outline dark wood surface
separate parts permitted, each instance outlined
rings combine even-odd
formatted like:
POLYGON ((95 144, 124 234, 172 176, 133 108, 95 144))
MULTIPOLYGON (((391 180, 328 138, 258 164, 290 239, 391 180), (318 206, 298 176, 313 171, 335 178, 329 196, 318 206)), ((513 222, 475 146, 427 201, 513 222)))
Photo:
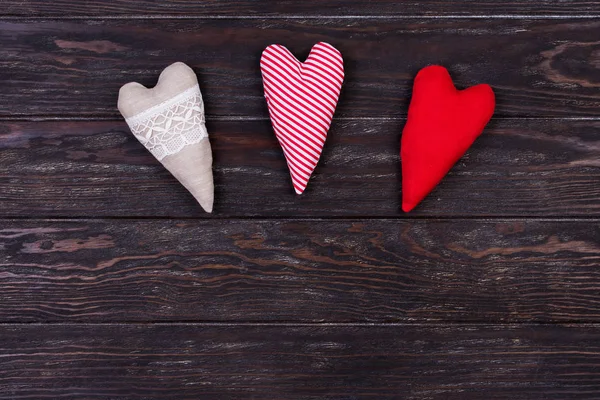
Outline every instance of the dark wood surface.
POLYGON ((365 1, 69 0, 3 0, 0 6, 0 399, 474 399, 600 399, 600 41, 600 1, 365 1), (492 85, 499 101, 495 116, 480 138, 430 196, 412 214, 402 214, 399 144, 415 73, 433 63, 446 65, 460 88, 484 82, 492 85), (263 47, 279 41, 302 59, 319 40, 329 41, 343 52, 347 72, 341 100, 321 162, 303 197, 293 195, 284 159, 271 130, 257 62, 263 47), (208 124, 215 161, 216 207, 213 215, 204 214, 185 190, 134 139, 116 110, 117 89, 130 80, 153 86, 161 70, 174 61, 185 61, 197 71, 207 107, 208 124))
POLYGON ((208 125, 215 161, 216 205, 214 215, 204 213, 191 196, 142 146, 132 135, 124 121, 84 121, 6 122, 0 135, 0 157, 4 162, 4 170, 0 170, 0 215, 39 217, 55 216, 102 217, 195 217, 200 218, 300 216, 314 217, 351 216, 368 217, 465 216, 600 216, 600 120, 510 119, 494 119, 480 138, 432 194, 413 212, 406 214, 400 210, 401 190, 399 146, 404 120, 350 120, 334 121, 322 158, 304 196, 294 194, 285 160, 268 121, 209 121, 208 125))
POLYGON ((204 221, 182 220, 150 221, 7 221, 0 233, 0 246, 8 257, 0 267, 0 320, 16 322, 57 321, 215 321, 354 322, 425 321, 516 322, 589 321, 600 322, 600 310, 596 296, 600 288, 600 220, 487 220, 399 220, 300 220, 204 221))
POLYGON ((0 55, 3 81, 0 93, 0 116, 49 115, 56 117, 110 116, 119 117, 116 107, 119 86, 131 81, 154 85, 161 70, 171 63, 184 60, 198 72, 208 115, 260 118, 267 117, 258 60, 263 49, 274 42, 285 44, 300 57, 304 57, 317 41, 328 41, 339 48, 345 59, 346 76, 336 117, 396 117, 406 115, 413 78, 420 69, 429 64, 441 64, 448 67, 458 86, 463 87, 484 82, 492 85, 497 96, 496 116, 558 117, 596 117, 600 107, 600 79, 597 75, 598 33, 600 29, 600 19, 367 19, 228 19, 156 19, 0 21, 0 55))
POLYGON ((175 324, 167 325, 94 325, 71 325, 22 325, 0 326, 3 374, 0 378, 0 399, 141 399, 154 398, 179 400, 184 399, 355 399, 359 398, 420 399, 597 399, 600 388, 600 325, 423 325, 351 326, 321 325, 280 326, 175 324))
POLYGON ((510 1, 492 0, 454 0, 450 1, 432 0, 372 0, 367 2, 359 0, 308 1, 282 0, 277 1, 241 0, 234 1, 206 0, 201 2, 190 0, 135 0, 87 0, 83 1, 71 0, 55 0, 51 2, 44 0, 4 0, 2 14, 10 16, 97 16, 101 17, 153 15, 181 17, 193 17, 286 16, 290 17, 351 16, 447 16, 463 15, 489 17, 510 14, 520 16, 568 16, 579 15, 589 17, 600 15, 600 11, 597 1, 571 0, 564 1, 548 0, 514 0, 510 1))

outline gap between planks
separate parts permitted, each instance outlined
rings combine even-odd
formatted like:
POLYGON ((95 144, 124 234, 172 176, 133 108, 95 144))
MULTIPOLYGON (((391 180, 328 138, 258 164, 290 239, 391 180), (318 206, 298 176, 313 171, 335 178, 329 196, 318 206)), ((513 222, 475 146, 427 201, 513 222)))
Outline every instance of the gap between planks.
POLYGON ((543 15, 521 14, 485 14, 437 15, 404 15, 400 14, 394 15, 343 15, 339 16, 331 15, 289 15, 285 16, 275 15, 240 15, 236 16, 220 15, 192 16, 193 15, 106 15, 102 16, 94 15, 64 16, 39 15, 35 16, 0 15, 0 21, 58 20, 178 20, 265 20, 269 19, 286 20, 317 20, 321 19, 340 20, 353 20, 360 19, 367 20, 371 19, 384 20, 415 19, 438 19, 442 20, 459 19, 495 19, 554 20, 577 19, 596 19, 600 18, 600 14, 583 14, 563 15, 541 14, 543 15))
POLYGON ((308 322, 304 323, 298 322, 212 322, 190 321, 137 321, 103 322, 37 322, 0 322, 0 327, 5 326, 59 326, 69 327, 78 326, 84 327, 121 326, 146 326, 201 327, 219 327, 223 328, 234 327, 279 327, 300 328, 305 327, 320 328, 324 327, 337 328, 368 328, 372 327, 411 328, 419 327, 434 328, 438 327, 442 329, 451 325, 455 327, 459 326, 483 328, 501 328, 520 327, 518 328, 553 326, 573 326, 600 329, 600 323, 593 323, 582 321, 564 322, 518 322, 496 323, 471 321, 467 322, 456 321, 440 322, 420 322, 416 323, 380 322, 373 323, 367 322, 308 322))
POLYGON ((571 222, 600 223, 600 217, 596 216, 555 216, 551 217, 545 216, 516 215, 512 216, 471 216, 467 215, 437 216, 420 215, 376 216, 324 216, 312 217, 288 215, 276 216, 230 216, 226 215, 218 216, 209 214, 205 217, 158 216, 110 216, 100 217, 78 216, 0 216, 0 221, 45 221, 49 222, 114 221, 175 221, 179 220, 184 221, 208 222, 213 220, 242 221, 295 221, 320 222, 379 220, 410 221, 418 220, 423 221, 477 221, 482 223, 491 222, 519 222, 525 220, 540 222, 571 222))

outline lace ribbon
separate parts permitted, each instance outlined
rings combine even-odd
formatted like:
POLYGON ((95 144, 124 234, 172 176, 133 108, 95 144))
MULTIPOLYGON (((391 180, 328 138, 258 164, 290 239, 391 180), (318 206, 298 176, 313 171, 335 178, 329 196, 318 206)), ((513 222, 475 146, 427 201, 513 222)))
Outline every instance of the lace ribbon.
POLYGON ((159 160, 169 155, 175 154, 182 150, 185 146, 197 143, 208 135, 205 125, 203 102, 199 86, 195 85, 174 97, 126 120, 131 130, 137 139, 159 160))

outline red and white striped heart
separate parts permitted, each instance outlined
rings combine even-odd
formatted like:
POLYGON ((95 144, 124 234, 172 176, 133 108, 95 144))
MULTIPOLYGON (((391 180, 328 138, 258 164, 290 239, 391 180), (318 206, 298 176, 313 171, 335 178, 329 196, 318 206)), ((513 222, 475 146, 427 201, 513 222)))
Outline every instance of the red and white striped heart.
POLYGON ((286 158, 294 188, 297 194, 303 193, 320 157, 337 104, 344 77, 344 68, 341 53, 330 44, 320 42, 314 46, 305 62, 301 64, 286 47, 279 45, 270 45, 263 52, 261 59, 261 68, 265 95, 273 128, 286 158))

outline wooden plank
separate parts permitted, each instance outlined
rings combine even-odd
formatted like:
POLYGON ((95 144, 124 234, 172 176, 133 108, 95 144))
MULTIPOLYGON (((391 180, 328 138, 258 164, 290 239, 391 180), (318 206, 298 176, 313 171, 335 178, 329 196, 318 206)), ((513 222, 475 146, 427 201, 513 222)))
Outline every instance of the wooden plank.
POLYGON ((204 221, 178 220, 2 221, 0 242, 0 322, 71 321, 291 321, 311 322, 453 321, 539 321, 600 321, 600 305, 597 294, 600 289, 600 220, 545 221, 520 219, 491 221, 473 220, 335 220, 222 220, 204 221))
POLYGON ((360 398, 453 399, 596 399, 600 386, 600 327, 596 325, 527 325, 523 326, 469 325, 411 325, 360 327, 344 326, 209 326, 183 324, 169 325, 4 325, 0 326, 0 355, 3 367, 0 376, 0 399, 32 399, 49 398, 72 399, 205 399, 356 399, 360 398))
POLYGON ((215 0, 205 0, 201 2, 176 0, 164 0, 159 2, 150 0, 113 0, 109 2, 101 0, 57 0, 50 2, 43 0, 4 0, 0 15, 29 16, 70 16, 85 15, 89 16, 142 15, 198 16, 199 17, 252 15, 295 16, 379 15, 383 16, 414 15, 422 16, 433 15, 437 16, 452 15, 503 15, 507 14, 528 15, 545 15, 558 16, 578 14, 599 13, 600 1, 578 1, 558 2, 554 0, 517 0, 509 1, 487 0, 458 0, 446 1, 428 0, 414 1, 378 0, 366 2, 355 0, 336 0, 325 2, 314 0, 305 1, 285 0, 275 2, 246 0, 230 2, 215 0))
POLYGON ((400 210, 401 182, 399 146, 403 120, 335 120, 324 153, 305 194, 294 195, 285 161, 269 122, 265 121, 208 121, 215 162, 216 201, 214 215, 205 214, 190 195, 134 138, 123 121, 80 121, 6 122, 0 145, 0 216, 154 217, 159 216, 207 218, 241 216, 462 216, 600 216, 600 121, 520 120, 494 120, 465 156, 421 205, 408 215, 400 210))
POLYGON ((198 72, 209 115, 267 117, 259 67, 261 50, 275 41, 284 44, 301 58, 305 57, 313 43, 327 41, 339 48, 345 57, 347 75, 337 117, 398 117, 406 114, 413 78, 421 67, 434 63, 448 66, 459 88, 484 82, 492 84, 498 97, 497 116, 597 116, 600 108, 600 83, 594 58, 599 46, 596 40, 600 20, 570 19, 548 20, 522 19, 325 19, 215 19, 193 20, 154 19, 148 20, 0 21, 0 117, 47 115, 58 117, 77 116, 118 116, 116 105, 119 86, 131 81, 139 81, 146 85, 154 85, 160 71, 172 62, 185 61, 198 72))

